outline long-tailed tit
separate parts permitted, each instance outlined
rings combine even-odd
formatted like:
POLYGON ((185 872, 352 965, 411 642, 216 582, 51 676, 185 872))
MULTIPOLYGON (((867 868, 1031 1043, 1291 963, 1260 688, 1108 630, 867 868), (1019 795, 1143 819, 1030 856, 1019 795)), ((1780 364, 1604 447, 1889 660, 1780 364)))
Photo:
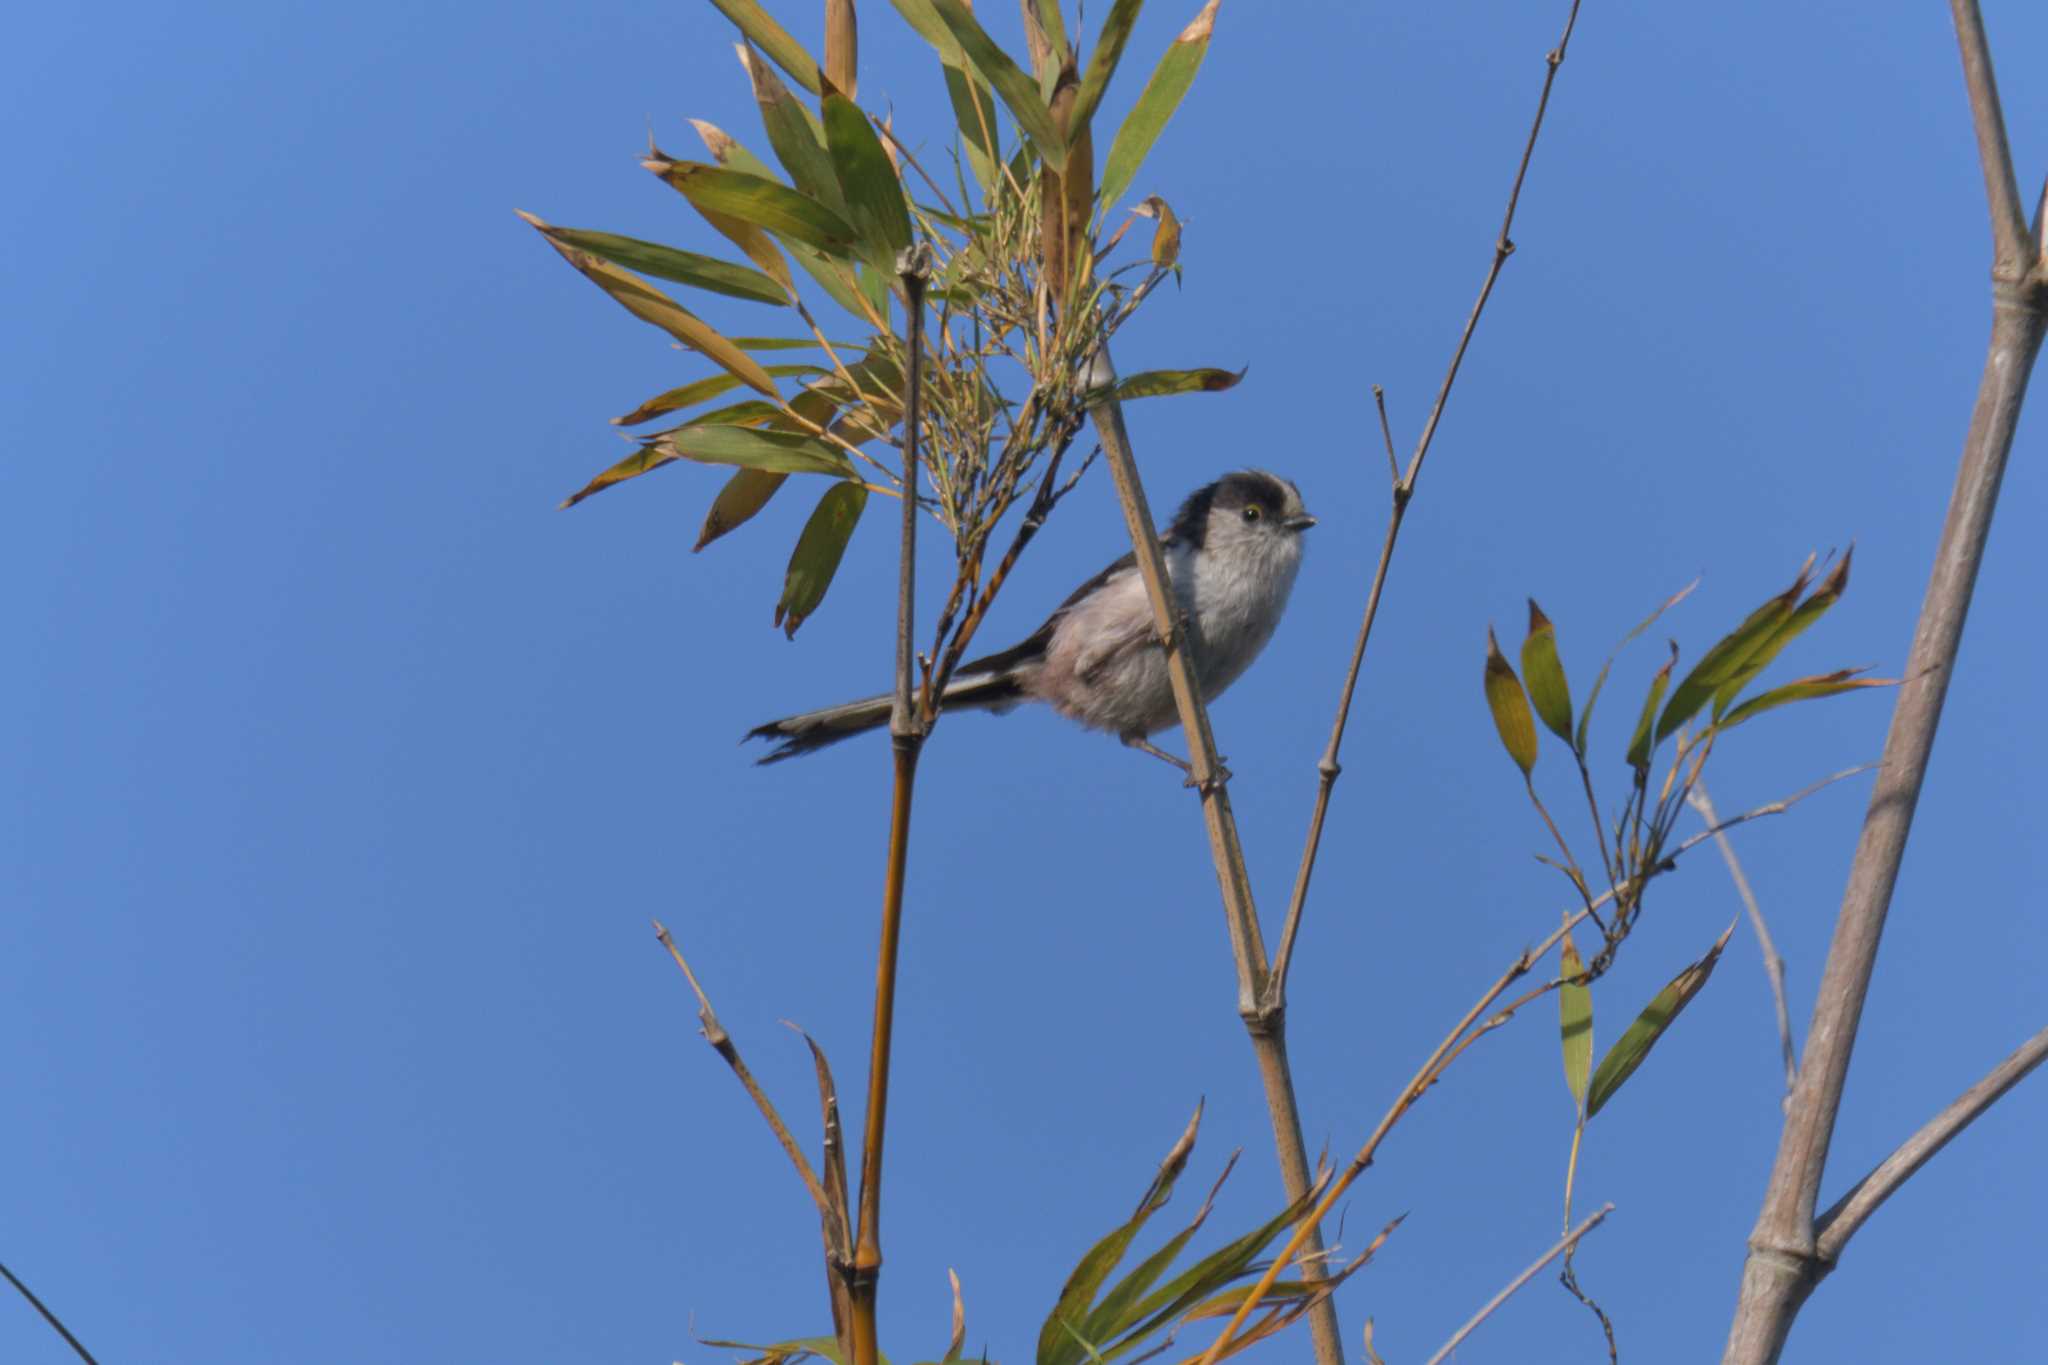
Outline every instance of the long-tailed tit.
MULTIPOLYGON (((1152 746, 1146 737, 1178 721, 1178 713, 1151 606, 1133 555, 1127 553, 1078 588, 1033 634, 1013 647, 961 665, 943 693, 943 708, 1006 712, 1023 701, 1045 701, 1065 716, 1185 768, 1184 762, 1152 746)), ((1161 542, 1174 595, 1192 628, 1193 658, 1206 700, 1213 700, 1245 671, 1269 641, 1286 606, 1302 558, 1301 532, 1315 524, 1293 483, 1264 471, 1239 471, 1197 490, 1183 502, 1161 542)), ((761 764, 798 756, 888 723, 892 698, 884 694, 769 722, 748 733, 778 743, 761 764)))

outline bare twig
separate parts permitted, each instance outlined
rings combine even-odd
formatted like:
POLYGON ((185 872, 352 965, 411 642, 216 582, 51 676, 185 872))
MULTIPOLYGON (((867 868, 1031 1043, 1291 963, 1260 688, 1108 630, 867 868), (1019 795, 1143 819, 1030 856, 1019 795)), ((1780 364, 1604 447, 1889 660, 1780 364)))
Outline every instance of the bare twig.
MULTIPOLYGON (((1268 977, 1261 1007, 1277 1014, 1284 1009, 1287 978, 1332 791, 1341 770, 1339 754, 1359 676, 1405 513, 1464 357, 1503 266, 1515 248, 1510 235, 1519 198, 1535 150, 1556 75, 1564 59, 1579 10, 1579 0, 1572 0, 1558 44, 1546 56, 1546 70, 1539 100, 1510 191, 1489 270, 1467 320, 1406 471, 1395 473, 1389 521, 1326 749, 1317 764, 1318 786, 1303 852, 1275 960, 1268 977)), ((1385 415, 1382 390, 1374 387, 1384 431, 1385 415)), ((1387 436, 1390 463, 1393 458, 1391 435, 1387 436)))
POLYGON ((2019 193, 1988 42, 1977 0, 1951 0, 1981 168, 1984 176, 1993 241, 1995 273, 2024 271, 2034 253, 2029 250, 2029 229, 2019 193))
POLYGON ((1430 1358, 1426 1365, 1437 1365, 1447 1357, 1489 1316, 1551 1261, 1575 1246, 1578 1241, 1601 1223, 1615 1206, 1609 1202, 1570 1231, 1546 1253, 1522 1272, 1483 1307, 1430 1358))
POLYGON ((96 1360, 44 1303, 18 1278, 4 1264, 0 1264, 0 1273, 28 1302, 63 1339, 86 1365, 97 1365, 96 1360))
POLYGON ((1938 1151, 2048 1057, 2048 1029, 2041 1030, 1933 1118, 1817 1219, 1817 1254, 1829 1268, 1838 1260, 1842 1250, 1873 1212, 1938 1151))
POLYGON ((666 927, 658 920, 652 921, 657 937, 683 973, 697 1001, 700 1027, 706 1040, 733 1071, 798 1174, 819 1213, 827 1267, 827 1278, 836 1326, 844 1326, 849 1308, 845 1278, 852 1256, 848 1212, 842 1194, 837 1200, 816 1173, 774 1106, 745 1063, 732 1039, 720 1022, 704 989, 666 927))
POLYGON ((1763 1365, 1777 1360, 1801 1307, 1825 1273, 1814 1212, 1869 982, 1953 669, 2027 384, 2048 327, 2048 270, 2027 240, 1981 17, 1975 0, 1950 0, 1985 180, 1994 245, 1993 316, 1989 349, 1928 587, 1817 996, 1804 1056, 1743 1273, 1739 1300, 1724 1356, 1725 1365, 1763 1365))
POLYGON ((1731 842, 1719 828, 1719 818, 1702 780, 1693 786, 1687 798, 1705 824, 1715 828, 1715 839, 1758 939, 1763 963, 1773 995, 1785 1074, 1786 1106, 1797 1077, 1797 1063, 1786 996, 1784 963, 1776 948, 1758 903, 1731 842))

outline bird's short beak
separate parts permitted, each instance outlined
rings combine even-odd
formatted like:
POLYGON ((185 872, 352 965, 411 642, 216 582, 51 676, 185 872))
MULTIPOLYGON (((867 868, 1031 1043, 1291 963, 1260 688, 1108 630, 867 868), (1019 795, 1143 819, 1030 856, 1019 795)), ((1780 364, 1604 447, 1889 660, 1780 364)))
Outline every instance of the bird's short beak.
POLYGON ((1306 514, 1302 514, 1286 519, 1284 525, 1288 530, 1296 532, 1303 531, 1318 524, 1316 518, 1306 514))

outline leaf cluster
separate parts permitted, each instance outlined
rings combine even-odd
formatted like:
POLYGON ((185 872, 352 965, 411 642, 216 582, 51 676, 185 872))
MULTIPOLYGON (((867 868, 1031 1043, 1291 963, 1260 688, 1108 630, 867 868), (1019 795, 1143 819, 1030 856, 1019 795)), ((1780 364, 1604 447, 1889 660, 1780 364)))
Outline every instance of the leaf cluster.
MULTIPOLYGON (((1086 57, 1067 38, 1056 4, 1035 5, 1031 69, 1004 53, 962 0, 894 0, 896 11, 934 51, 953 116, 951 166, 924 167, 891 125, 857 105, 854 5, 828 5, 825 61, 819 62, 755 0, 713 0, 739 32, 738 54, 759 114, 766 159, 714 124, 693 120, 707 160, 682 159, 651 145, 642 163, 746 259, 744 263, 607 232, 557 226, 523 215, 568 262, 625 308, 716 368, 646 400, 613 422, 631 428, 682 415, 590 479, 565 506, 680 460, 731 468, 694 542, 698 550, 753 520, 794 475, 827 481, 789 557, 774 622, 791 634, 821 605, 872 493, 914 498, 952 534, 960 573, 926 666, 926 720, 945 671, 933 661, 957 656, 999 582, 983 571, 989 534, 1023 501, 1028 538, 1079 472, 1059 482, 1060 463, 1101 393, 1096 358, 1166 272, 1179 273, 1180 223, 1155 195, 1144 210, 1160 224, 1151 251, 1117 265, 1113 255, 1124 229, 1104 237, 1104 218, 1129 187, 1203 61, 1219 1, 1211 0, 1170 46, 1112 139, 1097 182, 1092 127, 1142 7, 1141 0, 1113 2, 1086 57), (780 335, 727 337, 653 281, 786 312, 780 335), (916 274, 924 317, 918 452, 922 470, 904 468, 909 270, 916 274)), ((1131 398, 1229 388, 1240 375, 1206 368, 1133 374, 1115 390, 1131 398)))

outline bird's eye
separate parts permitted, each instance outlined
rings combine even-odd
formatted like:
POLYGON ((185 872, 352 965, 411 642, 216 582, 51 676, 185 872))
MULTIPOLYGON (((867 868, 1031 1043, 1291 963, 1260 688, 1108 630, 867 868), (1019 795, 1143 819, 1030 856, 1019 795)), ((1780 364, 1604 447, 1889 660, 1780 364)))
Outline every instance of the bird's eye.
POLYGON ((1255 504, 1248 504, 1243 510, 1242 516, 1245 522, 1254 523, 1260 520, 1263 514, 1261 506, 1255 504))

